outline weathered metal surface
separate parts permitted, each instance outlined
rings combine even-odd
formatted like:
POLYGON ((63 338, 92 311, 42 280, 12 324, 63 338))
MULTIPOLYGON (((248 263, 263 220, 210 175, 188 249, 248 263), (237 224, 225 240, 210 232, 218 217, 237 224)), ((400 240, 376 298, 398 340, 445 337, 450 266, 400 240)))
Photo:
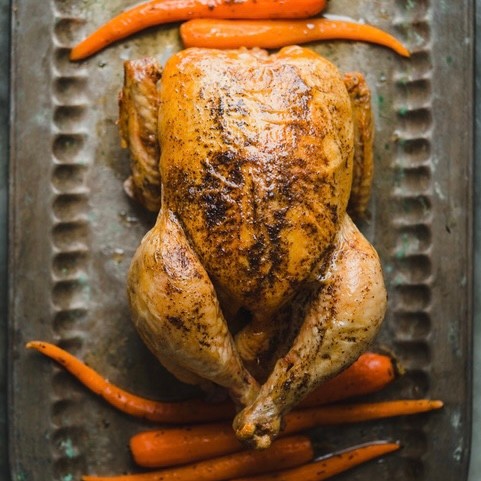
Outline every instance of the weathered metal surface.
MULTIPOLYGON (((68 49, 88 32, 126 6, 124 1, 74 0, 27 1, 13 3, 13 24, 10 264, 10 449, 13 479, 74 481, 83 473, 112 474, 135 470, 127 449, 129 435, 152 426, 115 412, 51 363, 24 349, 25 342, 33 338, 54 341, 77 355, 118 384, 140 394, 167 400, 185 396, 190 390, 169 377, 145 350, 130 324, 125 295, 125 273, 134 250, 153 219, 126 198, 121 187, 128 170, 128 155, 120 150, 116 125, 118 92, 122 81, 122 61, 151 54, 164 60, 180 47, 176 26, 153 29, 114 46, 84 63, 73 64, 68 61, 68 49)), ((467 473, 470 422, 472 213, 472 3, 423 0, 336 1, 329 4, 329 13, 344 14, 380 26, 402 38, 414 54, 407 61, 380 47, 340 42, 312 46, 344 69, 364 72, 373 91, 373 104, 376 117, 376 178, 370 219, 361 226, 381 254, 389 290, 389 312, 377 346, 394 352, 408 372, 379 398, 430 396, 447 402, 442 412, 345 428, 315 430, 313 434, 321 447, 336 448, 380 437, 400 440, 406 448, 401 453, 360 468, 338 479, 365 480, 372 478, 398 481, 465 480, 467 473)))

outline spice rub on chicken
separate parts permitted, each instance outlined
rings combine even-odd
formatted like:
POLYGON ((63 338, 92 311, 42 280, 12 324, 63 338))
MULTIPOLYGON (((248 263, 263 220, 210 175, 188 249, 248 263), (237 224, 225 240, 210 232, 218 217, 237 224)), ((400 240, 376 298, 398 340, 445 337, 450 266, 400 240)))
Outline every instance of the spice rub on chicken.
POLYGON ((349 213, 361 214, 367 205, 372 175, 372 123, 369 91, 361 74, 341 75, 333 64, 309 49, 289 47, 271 55, 261 50, 220 51, 205 49, 187 49, 171 57, 163 71, 154 59, 125 62, 125 84, 120 97, 120 128, 123 146, 131 150, 132 174, 126 184, 128 193, 158 215, 156 224, 143 239, 133 259, 128 278, 128 294, 134 322, 142 339, 163 365, 179 379, 208 390, 217 385, 227 389, 239 408, 233 425, 238 438, 255 447, 267 447, 282 428, 282 419, 308 392, 352 363, 367 347, 379 329, 386 307, 386 293, 378 254, 353 223, 349 213))

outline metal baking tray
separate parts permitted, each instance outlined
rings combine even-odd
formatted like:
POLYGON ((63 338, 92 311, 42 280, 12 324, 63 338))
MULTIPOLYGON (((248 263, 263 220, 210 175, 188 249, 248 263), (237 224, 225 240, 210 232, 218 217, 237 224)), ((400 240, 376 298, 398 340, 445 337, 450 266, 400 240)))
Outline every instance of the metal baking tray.
MULTIPOLYGON (((122 62, 151 54, 163 61, 180 48, 177 25, 155 28, 115 45, 82 64, 69 63, 68 55, 71 45, 129 4, 123 0, 13 1, 10 222, 9 441, 12 479, 74 481, 83 473, 114 474, 135 471, 127 446, 130 435, 153 426, 116 412, 57 367, 23 347, 29 339, 51 340, 74 353, 114 382, 134 392, 159 399, 176 399, 188 396, 191 390, 168 375, 144 348, 131 326, 125 295, 125 274, 135 247, 154 219, 126 198, 121 185, 128 174, 128 155, 120 150, 117 129, 117 95, 122 82, 122 62)), ((375 180, 369 218, 361 227, 381 255, 389 293, 389 311, 376 347, 394 353, 406 369, 406 374, 377 398, 426 397, 443 399, 446 408, 436 413, 312 432, 318 444, 328 450, 378 438, 397 439, 405 446, 401 452, 337 477, 341 480, 390 479, 394 481, 467 480, 470 437, 471 363, 473 95, 473 2, 451 2, 427 0, 331 0, 328 11, 380 26, 404 40, 413 53, 408 61, 383 48, 360 43, 334 42, 310 45, 344 70, 364 71, 372 90, 376 123, 375 180)))

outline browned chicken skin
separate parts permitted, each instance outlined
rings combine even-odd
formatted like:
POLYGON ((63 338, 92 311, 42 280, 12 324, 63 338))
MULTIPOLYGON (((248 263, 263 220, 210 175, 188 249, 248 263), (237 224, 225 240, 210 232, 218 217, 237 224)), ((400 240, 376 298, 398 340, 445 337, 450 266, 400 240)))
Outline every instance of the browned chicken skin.
POLYGON ((361 74, 349 74, 343 79, 331 63, 310 50, 290 46, 271 56, 260 50, 221 51, 189 48, 171 57, 163 72, 153 59, 125 63, 125 85, 120 98, 120 127, 123 145, 130 148, 134 166, 126 190, 151 210, 159 210, 157 223, 141 242, 129 271, 128 290, 134 322, 143 340, 164 366, 181 380, 208 389, 217 384, 228 389, 240 410, 233 424, 238 437, 257 448, 267 447, 281 428, 282 416, 297 404, 309 391, 353 362, 364 351, 377 332, 386 310, 386 294, 378 255, 351 220, 346 210, 361 215, 367 204, 372 174, 372 126, 369 91, 361 74), (228 327, 241 307, 249 319, 233 337, 228 327))

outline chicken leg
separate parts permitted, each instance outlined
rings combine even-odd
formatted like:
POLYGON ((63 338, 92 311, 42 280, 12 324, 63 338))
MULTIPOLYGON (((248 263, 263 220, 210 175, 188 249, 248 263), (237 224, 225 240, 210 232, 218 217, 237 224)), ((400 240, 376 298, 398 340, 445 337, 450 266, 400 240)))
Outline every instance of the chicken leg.
MULTIPOLYGON (((362 218, 365 214, 370 196, 373 176, 373 145, 374 129, 371 104, 371 93, 364 76, 357 72, 349 72, 344 75, 344 83, 349 96, 352 112, 354 140, 353 171, 353 178, 348 207, 349 215, 355 219, 362 218)), ((296 316, 291 312, 287 313, 278 311, 269 313, 270 317, 258 317, 253 312, 253 319, 236 336, 236 347, 251 372, 259 379, 265 379, 267 373, 272 369, 271 360, 285 353, 293 340, 293 335, 299 328, 296 316), (288 323, 280 321, 279 317, 288 315, 288 323), (286 333, 286 323, 289 328, 286 333)))
POLYGON ((309 306, 304 321, 294 342, 287 354, 278 359, 272 372, 261 388, 255 401, 238 414, 234 422, 236 433, 240 439, 258 448, 268 447, 281 428, 282 416, 295 406, 306 394, 351 363, 365 350, 376 334, 383 318, 387 302, 380 262, 377 253, 346 214, 339 232, 335 248, 331 256, 329 266, 324 272, 328 274, 318 277, 316 293, 309 306))
POLYGON ((129 273, 128 292, 134 323, 143 341, 165 367, 180 380, 207 388, 206 380, 227 388, 236 403, 243 406, 250 404, 258 392, 258 384, 244 367, 237 352, 220 308, 213 285, 187 240, 180 224, 172 212, 163 208, 154 227, 144 238, 133 259, 129 273))

